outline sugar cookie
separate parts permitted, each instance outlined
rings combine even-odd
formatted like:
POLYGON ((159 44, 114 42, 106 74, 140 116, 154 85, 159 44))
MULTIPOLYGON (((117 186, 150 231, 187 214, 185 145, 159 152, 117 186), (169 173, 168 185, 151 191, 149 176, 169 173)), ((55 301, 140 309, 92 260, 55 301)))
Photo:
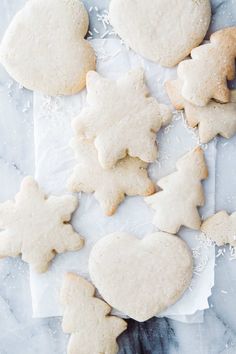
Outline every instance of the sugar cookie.
POLYGON ((146 163, 136 158, 127 157, 119 161, 115 167, 109 170, 104 170, 99 164, 96 150, 93 143, 76 138, 73 139, 71 144, 76 156, 76 165, 73 173, 68 182, 68 187, 70 191, 77 192, 94 193, 94 195, 100 204, 105 214, 109 216, 115 213, 118 206, 124 199, 126 195, 132 196, 137 195, 152 195, 155 191, 155 187, 152 181, 148 177, 146 163))
POLYGON ((212 99, 214 99, 222 103, 226 103, 230 101, 230 91, 227 86, 227 80, 233 80, 235 76, 236 41, 236 27, 229 27, 231 28, 226 28, 212 34, 210 38, 210 43, 202 45, 192 50, 191 55, 192 59, 186 60, 181 62, 178 67, 178 78, 183 82, 182 95, 186 100, 195 105, 204 106, 212 99))
POLYGON ((95 72, 89 72, 87 76, 87 105, 73 122, 73 126, 78 136, 93 140, 98 153, 98 158, 100 163, 103 168, 113 168, 118 160, 124 158, 127 154, 132 157, 137 157, 146 162, 153 162, 157 157, 156 134, 162 126, 167 124, 171 120, 172 114, 168 107, 158 103, 156 99, 148 96, 148 90, 144 82, 144 74, 142 69, 136 69, 131 71, 116 81, 110 80, 101 76, 95 72))
POLYGON ((181 94, 181 90, 182 86, 180 80, 175 80, 166 82, 166 88, 169 96, 172 103, 176 109, 185 109, 185 114, 186 120, 188 124, 192 129, 198 126, 199 132, 199 138, 201 143, 207 143, 219 134, 225 138, 231 138, 236 132, 236 90, 231 90, 231 98, 229 103, 222 104, 212 100, 205 106, 203 107, 193 105, 189 102, 184 99, 181 94))
POLYGON ((122 39, 135 51, 147 58, 164 66, 170 67, 175 65, 188 56, 192 49, 200 44, 204 38, 210 23, 211 13, 210 0, 144 0, 111 0, 109 14, 111 24, 122 39))
POLYGON ((20 191, 16 196, 14 201, 7 201, 0 204, 0 234, 0 257, 6 257, 8 256, 15 257, 22 254, 22 259, 31 265, 38 272, 46 272, 50 261, 55 257, 56 253, 60 253, 79 250, 83 245, 83 240, 73 229, 69 222, 72 214, 76 208, 77 204, 76 198, 70 195, 66 195, 58 197, 54 196, 47 197, 39 187, 32 177, 25 177, 21 185, 20 191))
POLYGON ((31 0, 26 2, 22 10, 17 13, 10 24, 3 38, 0 48, 0 61, 12 77, 23 86, 31 90, 40 91, 49 95, 70 95, 78 92, 85 87, 86 75, 87 71, 95 69, 95 54, 88 41, 83 39, 86 34, 88 29, 88 15, 83 3, 79 0, 31 0))
POLYGON ((187 244, 178 237, 161 232, 157 232, 149 235, 140 240, 131 235, 124 233, 117 233, 109 235, 101 239, 94 247, 91 252, 89 260, 89 270, 91 278, 100 293, 107 302, 112 306, 130 317, 140 322, 145 321, 158 314, 177 301, 183 294, 188 287, 192 277, 192 256, 187 244))
POLYGON ((185 226, 194 229, 200 229, 201 221, 197 207, 199 206, 203 206, 205 201, 203 188, 201 182, 203 180, 208 177, 208 172, 204 157, 203 151, 199 146, 178 160, 176 165, 177 171, 163 178, 156 183, 162 189, 152 196, 145 198, 146 203, 156 211, 153 220, 153 224, 157 226, 160 230, 174 234, 177 233, 181 226, 185 226))
POLYGON ((235 212, 230 215, 228 215, 226 211, 220 211, 203 222, 202 227, 201 225, 201 230, 206 236, 217 244, 217 246, 222 246, 226 244, 229 244, 235 247, 236 247, 236 212, 235 212))
POLYGON ((65 276, 61 292, 61 302, 64 310, 62 326, 65 333, 71 334, 68 346, 67 354, 116 354, 119 350, 116 339, 122 332, 126 330, 127 326, 125 321, 117 317, 110 315, 111 309, 105 302, 95 297, 95 289, 93 285, 81 277, 73 273, 69 273, 65 276))

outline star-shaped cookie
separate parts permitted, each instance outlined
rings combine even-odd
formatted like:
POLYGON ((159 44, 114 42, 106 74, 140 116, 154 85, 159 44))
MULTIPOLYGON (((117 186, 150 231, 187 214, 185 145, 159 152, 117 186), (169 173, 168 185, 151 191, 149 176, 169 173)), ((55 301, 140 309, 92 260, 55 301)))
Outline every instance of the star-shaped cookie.
POLYGON ((22 259, 30 264, 38 272, 46 272, 50 261, 54 258, 56 253, 62 253, 66 251, 72 251, 79 250, 83 245, 83 240, 73 229, 69 222, 72 214, 76 208, 77 204, 76 198, 70 195, 47 197, 32 177, 25 177, 21 185, 20 191, 16 196, 14 201, 6 201, 0 205, 0 229, 3 229, 0 233, 0 257, 6 257, 8 256, 15 257, 22 254, 22 259))
POLYGON ((144 81, 144 74, 142 69, 135 69, 126 74, 117 81, 113 81, 103 77, 96 72, 92 71, 87 74, 87 105, 81 112, 73 122, 73 126, 78 136, 94 141, 95 146, 98 152, 98 160, 103 168, 111 168, 115 165, 117 161, 128 155, 132 157, 137 157, 146 162, 153 162, 157 157, 156 134, 162 126, 167 124, 171 118, 171 113, 168 107, 158 103, 154 97, 150 97, 144 81))
POLYGON ((127 157, 121 160, 111 169, 107 170, 103 169, 99 163, 96 150, 93 143, 82 139, 74 138, 71 143, 71 145, 75 153, 77 164, 75 167, 74 171, 68 182, 68 189, 74 192, 94 193, 95 197, 99 202, 106 215, 110 216, 110 215, 114 214, 118 206, 124 199, 126 195, 130 196, 139 195, 147 196, 153 194, 155 191, 155 187, 152 181, 148 178, 147 169, 147 164, 137 158, 127 157))

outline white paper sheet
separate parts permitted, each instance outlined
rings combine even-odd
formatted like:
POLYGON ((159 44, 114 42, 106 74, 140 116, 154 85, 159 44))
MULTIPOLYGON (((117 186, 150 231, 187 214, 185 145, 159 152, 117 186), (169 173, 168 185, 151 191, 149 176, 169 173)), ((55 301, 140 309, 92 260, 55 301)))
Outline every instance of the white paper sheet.
MULTIPOLYGON (((126 231, 141 237, 155 229, 151 223, 153 212, 144 202, 142 197, 128 197, 113 217, 105 217, 93 196, 82 194, 80 198, 80 205, 73 218, 73 226, 86 240, 85 248, 76 253, 67 253, 56 257, 47 273, 40 275, 36 274, 31 270, 30 281, 31 285, 33 312, 34 317, 46 317, 62 315, 58 299, 62 278, 65 272, 74 271, 89 279, 88 268, 88 259, 91 248, 102 237, 109 233, 116 231, 126 231)), ((34 109, 36 168, 36 178, 40 184, 47 192, 57 194, 66 192, 66 182, 75 164, 73 153, 68 144, 73 134, 71 127, 71 120, 79 113, 85 102, 86 91, 72 97, 63 97, 51 98, 35 93, 34 100, 34 109)), ((202 310, 208 308, 208 301, 214 281, 214 264, 215 254, 214 247, 208 246, 200 238, 200 233, 189 230, 182 229, 180 234, 194 251, 195 259, 195 271, 191 287, 180 300, 161 315, 187 322, 200 322, 204 319, 202 310)), ((158 65, 145 60, 122 46, 119 40, 114 39, 104 40, 98 39, 91 42, 98 56, 97 70, 105 76, 115 79, 132 68, 142 66, 145 70, 147 84, 152 94, 162 103, 169 103, 163 84, 168 79, 175 78, 176 74, 175 69, 165 69, 158 65)), ((175 115, 172 125, 163 129, 157 136, 160 143, 160 160, 150 166, 150 174, 155 181, 167 174, 174 171, 176 160, 196 145, 198 141, 196 134, 186 126, 180 113, 175 115)), ((204 183, 206 194, 206 204, 202 211, 202 215, 207 216, 214 213, 215 201, 215 158, 216 152, 215 143, 213 142, 206 147, 206 157, 210 174, 208 181, 204 183)))

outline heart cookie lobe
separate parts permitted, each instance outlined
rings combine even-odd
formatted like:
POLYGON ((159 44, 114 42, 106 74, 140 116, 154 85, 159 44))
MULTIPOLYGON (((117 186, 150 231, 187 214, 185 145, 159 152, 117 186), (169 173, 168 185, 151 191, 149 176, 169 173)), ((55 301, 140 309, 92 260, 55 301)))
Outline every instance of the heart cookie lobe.
POLYGON ((160 313, 173 304, 181 297, 188 287, 191 281, 193 264, 191 252, 186 243, 176 236, 161 232, 158 232, 148 235, 141 240, 133 236, 126 233, 116 233, 108 235, 99 241, 94 247, 90 255, 89 262, 89 271, 93 282, 104 299, 113 307, 139 322, 143 322, 160 313))
POLYGON ((95 69, 95 54, 89 43, 84 38, 88 29, 88 25, 89 21, 87 12, 84 6, 80 0, 29 0, 26 4, 15 16, 9 26, 3 38, 0 48, 0 62, 12 77, 23 86, 31 90, 39 91, 52 96, 59 95, 70 95, 78 92, 85 87, 87 71, 95 69))
POLYGON ((201 43, 205 36, 210 23, 211 13, 211 6, 209 0, 144 0, 112 0, 110 4, 109 17, 112 25, 119 36, 135 51, 146 58, 167 67, 173 67, 190 54, 191 50, 196 47, 201 43))

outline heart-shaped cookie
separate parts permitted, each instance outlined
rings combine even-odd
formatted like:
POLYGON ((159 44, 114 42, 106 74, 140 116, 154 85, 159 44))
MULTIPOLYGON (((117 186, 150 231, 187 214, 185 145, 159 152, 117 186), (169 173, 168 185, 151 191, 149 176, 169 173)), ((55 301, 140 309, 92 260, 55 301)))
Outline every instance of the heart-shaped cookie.
POLYGON ((112 0, 110 4, 110 21, 118 35, 134 50, 148 59, 159 63, 164 66, 170 67, 175 65, 190 54, 191 50, 202 42, 209 26, 211 15, 211 8, 209 0, 137 0, 112 0))
POLYGON ((110 305, 132 318, 140 322, 145 321, 164 310, 178 300, 189 286, 192 276, 192 255, 186 243, 176 236, 161 232, 157 232, 152 234, 147 235, 144 239, 140 240, 133 236, 125 233, 115 233, 107 236, 100 240, 94 247, 90 255, 89 262, 89 270, 91 278, 101 295, 110 305))
POLYGON ((93 50, 89 43, 84 38, 88 28, 88 15, 84 6, 80 0, 29 0, 21 11, 16 14, 8 28, 3 38, 0 48, 0 61, 12 77, 22 85, 29 89, 39 91, 51 95, 69 95, 77 92, 84 88, 87 71, 95 69, 95 55, 93 50))

